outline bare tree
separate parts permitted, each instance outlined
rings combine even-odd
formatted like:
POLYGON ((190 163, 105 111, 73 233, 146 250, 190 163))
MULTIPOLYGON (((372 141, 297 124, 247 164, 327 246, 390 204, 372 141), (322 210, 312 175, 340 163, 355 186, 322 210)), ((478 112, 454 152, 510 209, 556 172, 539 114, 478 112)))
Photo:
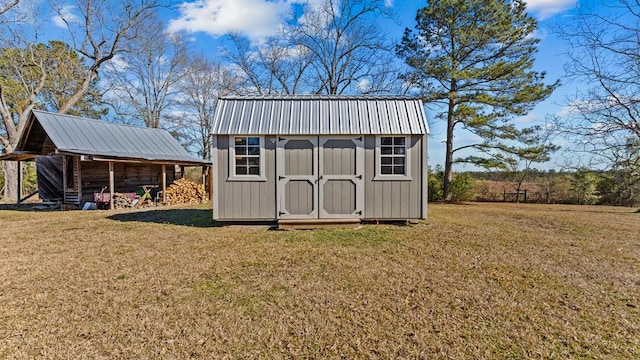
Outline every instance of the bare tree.
MULTIPOLYGON (((140 24, 163 5, 157 0, 126 0, 113 7, 113 2, 106 0, 77 0, 73 5, 75 13, 68 12, 68 4, 50 4, 60 18, 66 25, 71 46, 84 60, 87 66, 85 71, 81 74, 82 81, 75 91, 60 101, 58 112, 66 113, 76 105, 83 98, 97 78, 99 69, 116 55, 127 51, 132 40, 138 37, 141 31, 140 24)), ((18 141, 19 136, 31 110, 37 106, 39 93, 45 85, 48 74, 42 71, 40 82, 33 86, 28 96, 20 102, 20 107, 12 106, 6 102, 4 79, 0 79, 0 114, 5 135, 0 137, 5 152, 12 152, 18 141)), ((4 162, 4 168, 6 184, 5 191, 5 199, 15 200, 17 196, 17 164, 13 162, 4 162)), ((29 48, 23 44, 15 44, 15 48, 29 48)), ((24 67, 30 67, 31 63, 25 63, 24 67)), ((29 59, 25 55, 22 59, 29 59)), ((20 40, 19 36, 14 39, 20 40)))
POLYGON ((388 17, 392 15, 386 7, 386 2, 381 0, 325 0, 312 7, 292 30, 297 45, 311 55, 311 62, 309 80, 312 91, 317 93, 336 94, 352 91, 364 93, 389 91, 388 83, 378 81, 388 77, 389 73, 394 71, 393 66, 392 46, 388 44, 385 34, 378 25, 376 21, 378 17, 388 17))
POLYGON ((0 1, 0 15, 3 15, 16 6, 17 6, 20 1, 21 0, 2 0, 4 1, 0 1))
POLYGON ((378 26, 377 19, 393 17, 383 0, 322 0, 305 4, 303 14, 292 24, 283 27, 281 33, 258 43, 253 43, 237 34, 230 35, 225 58, 242 73, 246 81, 246 91, 262 94, 281 93, 293 94, 305 92, 331 94, 352 93, 378 93, 393 92, 399 89, 393 65, 395 58, 392 51, 393 47, 387 40, 385 32, 378 26))
POLYGON ((187 69, 179 87, 182 94, 180 105, 183 113, 184 131, 188 132, 187 136, 198 150, 203 159, 211 159, 210 151, 211 145, 213 119, 219 95, 233 92, 240 86, 239 80, 230 69, 224 67, 219 63, 211 61, 201 56, 192 56, 189 61, 187 69))
MULTIPOLYGON (((567 41, 570 60, 565 67, 568 76, 580 83, 585 84, 586 90, 578 92, 567 107, 566 113, 556 117, 557 128, 575 142, 578 151, 584 151, 600 159, 604 159, 606 164, 615 167, 624 164, 636 164, 640 162, 637 151, 629 151, 630 144, 638 144, 640 140, 640 54, 640 27, 640 8, 636 0, 618 0, 614 3, 609 2, 599 11, 594 11, 587 6, 582 6, 572 26, 558 27, 557 32, 567 41)), ((635 169, 636 174, 640 168, 635 169)))
MULTIPOLYGON (((552 142, 552 128, 548 126, 544 127, 538 126, 533 127, 524 129, 515 140, 520 146, 506 145, 504 144, 498 147, 495 154, 496 160, 502 170, 506 170, 507 175, 513 183, 514 189, 516 192, 516 202, 520 202, 520 195, 523 191, 523 185, 536 163, 543 163, 549 161, 551 154, 561 148, 552 142)), ((526 191, 525 193, 525 202, 526 200, 526 191)))
POLYGON ((146 31, 142 33, 131 42, 133 49, 122 54, 118 59, 119 64, 111 67, 106 73, 110 87, 109 93, 113 99, 112 104, 117 113, 131 122, 131 119, 140 119, 146 127, 159 128, 177 102, 178 84, 184 75, 188 54, 187 42, 178 34, 170 34, 165 32, 163 25, 156 17, 151 17, 144 22, 146 31))
POLYGON ((293 39, 288 31, 284 29, 279 35, 269 37, 256 45, 246 38, 237 33, 228 34, 228 42, 222 56, 243 75, 243 93, 270 94, 294 94, 302 91, 301 89, 304 85, 305 73, 311 62, 310 54, 295 44, 293 39))

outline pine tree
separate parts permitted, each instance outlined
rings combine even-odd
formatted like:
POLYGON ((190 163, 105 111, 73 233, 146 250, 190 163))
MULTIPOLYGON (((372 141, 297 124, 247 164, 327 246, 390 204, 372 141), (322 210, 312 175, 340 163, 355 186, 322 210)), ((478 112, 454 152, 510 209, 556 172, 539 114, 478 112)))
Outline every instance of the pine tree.
POLYGON ((438 116, 447 121, 446 152, 443 194, 448 199, 453 162, 473 163, 487 167, 505 167, 494 149, 503 149, 516 143, 523 132, 512 123, 515 117, 525 115, 539 102, 547 98, 557 86, 558 82, 547 86, 544 82, 545 73, 532 70, 539 40, 532 37, 538 23, 525 12, 526 6, 522 0, 433 0, 417 12, 415 31, 407 29, 397 51, 410 69, 401 76, 407 85, 418 90, 423 100, 430 104, 440 104, 442 111, 438 116), (483 139, 480 143, 454 147, 454 135, 461 127, 483 139), (473 148, 483 156, 474 155, 463 158, 453 158, 457 151, 473 148))

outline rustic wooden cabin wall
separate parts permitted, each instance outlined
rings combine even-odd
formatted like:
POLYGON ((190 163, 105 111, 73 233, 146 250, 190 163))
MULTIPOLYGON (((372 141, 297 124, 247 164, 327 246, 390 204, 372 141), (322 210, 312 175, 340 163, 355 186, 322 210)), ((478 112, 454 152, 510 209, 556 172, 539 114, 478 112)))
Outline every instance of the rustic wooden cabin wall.
POLYGON ((63 163, 62 156, 58 155, 44 156, 36 156, 36 164, 39 198, 43 200, 50 200, 63 199, 63 163))

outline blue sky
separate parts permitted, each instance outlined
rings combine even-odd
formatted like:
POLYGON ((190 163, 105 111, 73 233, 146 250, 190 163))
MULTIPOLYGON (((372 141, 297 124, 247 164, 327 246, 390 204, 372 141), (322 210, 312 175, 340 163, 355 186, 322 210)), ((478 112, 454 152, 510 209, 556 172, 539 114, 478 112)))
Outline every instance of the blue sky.
MULTIPOLYGON (((192 38, 195 49, 214 59, 220 46, 220 38, 231 29, 257 42, 263 36, 274 34, 282 23, 290 19, 291 12, 303 3, 312 4, 318 0, 197 0, 182 3, 179 8, 163 15, 169 30, 186 31, 192 38)), ((574 93, 578 84, 564 81, 564 70, 566 46, 552 31, 552 26, 560 26, 572 20, 572 16, 579 6, 594 5, 595 0, 526 0, 529 13, 538 20, 540 26, 535 36, 541 39, 535 67, 537 71, 547 71, 548 84, 559 79, 564 83, 549 99, 539 105, 527 116, 516 119, 516 123, 526 126, 543 123, 547 115, 560 113, 569 95, 574 93)), ((405 27, 414 28, 416 10, 427 5, 427 1, 403 0, 386 0, 386 5, 397 13, 398 23, 389 20, 382 23, 392 38, 400 40, 405 27)), ((428 111, 431 129, 430 148, 430 165, 443 164, 445 128, 443 123, 433 119, 432 114, 428 111)), ((456 138, 456 147, 474 139, 464 134, 459 134, 456 138)), ((547 168, 558 168, 563 160, 555 160, 540 167, 547 168)), ((74 7, 69 5, 69 16, 73 16, 74 7)), ((52 26, 57 19, 52 17, 52 26)))
MULTIPOLYGON (((266 34, 276 31, 279 25, 288 18, 289 11, 299 3, 312 3, 316 0, 200 0, 193 2, 186 2, 179 8, 178 13, 169 18, 168 25, 169 29, 186 31, 193 34, 196 44, 208 54, 215 56, 219 38, 231 29, 255 40, 266 34)), ((559 78, 564 84, 543 103, 539 104, 530 114, 515 121, 522 126, 543 125, 548 114, 556 114, 561 112, 570 94, 574 94, 576 85, 563 80, 566 45, 553 34, 552 27, 571 21, 574 13, 579 6, 595 2, 591 0, 579 2, 575 0, 526 0, 529 13, 539 21, 539 28, 535 35, 541 40, 535 67, 537 71, 546 71, 549 84, 559 78)), ((403 0, 387 0, 386 5, 397 13, 398 22, 384 21, 384 26, 393 38, 400 40, 405 27, 414 28, 416 11, 427 5, 427 1, 403 0)), ((445 123, 433 119, 432 111, 427 110, 427 114, 430 118, 431 136, 429 142, 430 165, 444 164, 444 140, 446 133, 445 123)), ((550 163, 539 165, 540 168, 559 168, 564 162, 562 154, 558 153, 550 163)), ((455 140, 456 147, 477 140, 469 134, 459 133, 455 140)), ((459 165, 458 170, 473 169, 471 166, 459 165)))

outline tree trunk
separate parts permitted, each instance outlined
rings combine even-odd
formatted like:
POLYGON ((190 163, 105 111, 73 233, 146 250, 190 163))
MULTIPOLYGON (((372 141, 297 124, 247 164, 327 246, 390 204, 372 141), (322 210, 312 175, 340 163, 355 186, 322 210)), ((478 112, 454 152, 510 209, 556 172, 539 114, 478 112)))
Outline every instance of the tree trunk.
POLYGON ((18 162, 14 161, 2 161, 3 165, 4 173, 5 184, 3 202, 16 202, 20 194, 18 194, 18 162))
POLYGON ((443 182, 443 200, 450 200, 450 184, 452 180, 452 176, 453 154, 452 150, 453 148, 453 131, 447 130, 446 152, 445 167, 444 171, 443 182))
MULTIPOLYGON (((452 180, 453 152, 454 126, 455 125, 454 116, 454 108, 455 104, 453 99, 451 97, 449 100, 447 118, 446 152, 445 165, 443 180, 443 199, 446 201, 450 200, 450 184, 452 180)), ((454 80, 452 80, 452 88, 455 89, 456 85, 454 80)))

